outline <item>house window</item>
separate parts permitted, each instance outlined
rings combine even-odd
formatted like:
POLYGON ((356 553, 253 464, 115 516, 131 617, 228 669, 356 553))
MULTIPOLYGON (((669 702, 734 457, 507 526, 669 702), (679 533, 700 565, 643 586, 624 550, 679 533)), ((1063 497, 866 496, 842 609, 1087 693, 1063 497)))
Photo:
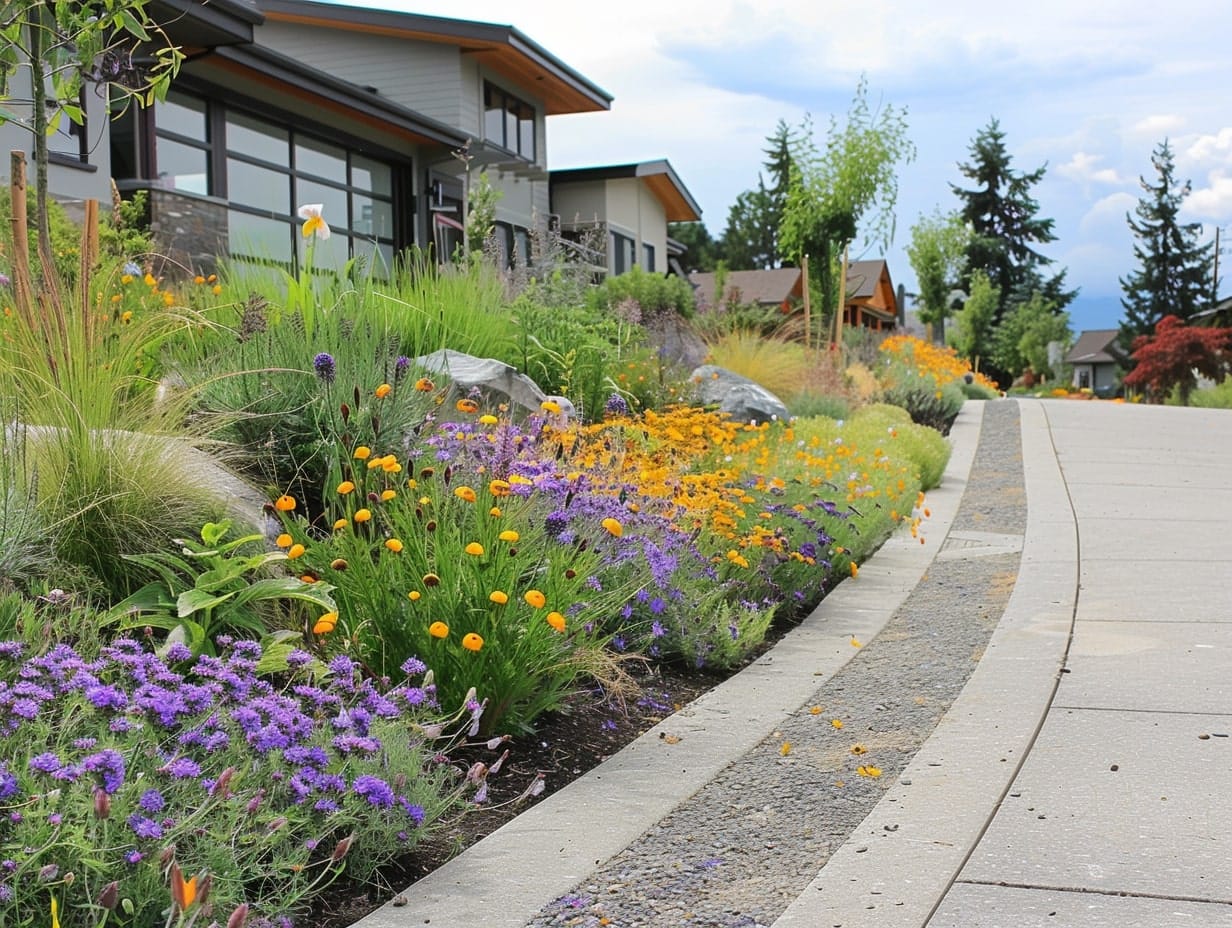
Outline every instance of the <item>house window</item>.
POLYGON ((154 108, 156 173, 161 185, 189 193, 213 196, 227 201, 229 247, 232 259, 292 267, 306 249, 296 211, 300 204, 321 203, 332 233, 329 243, 315 250, 314 267, 341 270, 350 258, 365 257, 378 272, 391 266, 395 252, 394 167, 308 133, 183 93, 173 92, 154 108))
POLYGON ((613 276, 627 272, 635 263, 635 242, 633 238, 617 232, 611 232, 611 264, 613 276))
POLYGON ((528 161, 535 161, 536 136, 534 107, 490 83, 484 82, 484 129, 485 139, 528 161))
MULTIPOLYGON (((90 145, 88 137, 88 128, 87 101, 84 89, 82 88, 75 103, 82 115, 82 121, 80 125, 74 122, 65 114, 61 115, 57 130, 48 138, 49 160, 55 163, 76 166, 87 166, 90 161, 90 145)), ((48 108, 50 116, 54 104, 49 102, 48 108)))
POLYGON ((643 266, 646 271, 651 272, 655 272, 655 247, 651 244, 643 243, 643 266))

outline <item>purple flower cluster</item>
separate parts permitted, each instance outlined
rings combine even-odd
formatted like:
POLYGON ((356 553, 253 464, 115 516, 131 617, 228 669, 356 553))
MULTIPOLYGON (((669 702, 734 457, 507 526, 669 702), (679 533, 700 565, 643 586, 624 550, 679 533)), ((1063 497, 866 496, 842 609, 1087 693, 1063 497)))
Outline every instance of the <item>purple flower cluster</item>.
POLYGON ((316 355, 313 360, 313 367, 316 374, 323 384, 330 385, 335 381, 336 375, 336 362, 331 354, 323 352, 316 355))

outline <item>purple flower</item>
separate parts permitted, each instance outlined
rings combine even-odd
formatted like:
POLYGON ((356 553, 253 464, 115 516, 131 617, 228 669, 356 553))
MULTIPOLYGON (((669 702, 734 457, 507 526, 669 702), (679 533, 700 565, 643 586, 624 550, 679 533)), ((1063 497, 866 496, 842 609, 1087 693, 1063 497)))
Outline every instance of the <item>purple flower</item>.
POLYGON ((181 642, 175 642, 168 647, 166 654, 166 659, 170 662, 179 662, 189 660, 193 658, 193 652, 188 646, 181 642))
POLYGON ((87 756, 82 763, 85 771, 97 774, 100 778, 102 787, 105 792, 113 794, 119 790, 124 783, 125 775, 125 760, 122 754, 114 750, 109 749, 87 756))
POLYGON ((49 774, 53 774, 61 769, 62 765, 60 760, 56 754, 50 752, 46 752, 37 755, 29 760, 29 768, 34 771, 49 774))
POLYGON ((312 663, 314 659, 310 653, 301 649, 295 649, 286 655, 286 661, 288 666, 293 669, 301 668, 312 663))
POLYGON ((313 360, 313 366, 317 376, 324 383, 328 385, 333 383, 336 377, 336 364, 334 358, 328 353, 323 352, 316 355, 313 360))
POLYGON ((177 779, 185 779, 198 776, 201 771, 200 765, 188 757, 178 757, 162 767, 161 771, 177 779))
POLYGON ((410 359, 405 356, 398 356, 394 365, 394 374, 395 384, 399 383, 405 375, 410 364, 410 359))
POLYGON ((141 796, 138 803, 141 808, 148 813, 155 814, 161 811, 165 808, 165 799, 159 790, 155 789, 148 789, 141 796))
POLYGON ((662 624, 657 620, 652 621, 651 632, 653 638, 660 638, 665 634, 665 630, 662 624))
POLYGON ((387 808, 393 805, 395 797, 392 788, 382 779, 368 775, 361 775, 355 779, 353 789, 356 794, 366 799, 371 805, 383 808, 387 808))
POLYGON ((612 416, 628 416, 629 408, 627 401, 619 393, 614 393, 609 396, 604 406, 605 415, 612 416))
POLYGON ((408 687, 404 692, 405 699, 411 706, 418 706, 424 704, 427 699, 426 691, 420 687, 408 687))
POLYGON ((401 666, 401 670, 408 675, 417 675, 426 672, 427 668, 426 664, 417 657, 409 657, 401 666))
POLYGON ((399 797, 399 803, 402 809, 415 824, 417 826, 421 825, 425 817, 425 811, 421 805, 411 803, 404 797, 399 797))
POLYGON ((144 855, 136 849, 133 849, 125 854, 125 860, 130 866, 138 864, 143 859, 144 855))
POLYGON ((163 834, 162 826, 157 821, 134 813, 128 820, 128 824, 138 838, 146 840, 153 840, 161 838, 163 834))
POLYGON ((24 650, 24 644, 19 641, 4 641, 0 643, 0 658, 15 659, 20 658, 24 650))
POLYGON ((20 788, 18 780, 15 774, 10 772, 6 764, 0 762, 0 800, 5 800, 17 794, 20 788))

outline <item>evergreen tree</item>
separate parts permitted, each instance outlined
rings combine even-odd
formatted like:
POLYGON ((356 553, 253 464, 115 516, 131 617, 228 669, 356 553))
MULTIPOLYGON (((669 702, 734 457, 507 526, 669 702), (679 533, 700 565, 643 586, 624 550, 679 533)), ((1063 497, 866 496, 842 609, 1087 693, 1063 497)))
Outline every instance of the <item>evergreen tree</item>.
POLYGON ((763 269, 776 266, 778 225, 772 220, 773 208, 772 198, 759 174, 757 187, 740 194, 730 209, 721 247, 724 259, 733 270, 763 269))
POLYGON ((714 271, 718 263, 722 258, 720 243, 713 238, 703 222, 668 222, 667 233, 669 237, 682 243, 687 249, 683 263, 686 270, 707 272, 714 271))
POLYGON ((1140 177, 1140 184, 1145 193, 1135 209, 1136 219, 1127 213, 1127 222, 1137 240, 1133 250, 1139 269, 1120 281, 1125 295, 1121 301, 1126 314, 1121 326, 1120 343, 1128 350, 1137 337, 1152 334, 1158 322, 1170 314, 1185 322, 1207 305, 1212 288, 1211 245, 1198 243, 1200 223, 1181 223, 1178 217, 1184 201, 1191 189, 1190 182, 1179 183, 1174 176, 1174 159, 1168 141, 1164 140, 1152 153, 1152 163, 1157 173, 1158 183, 1153 185, 1140 177))
POLYGON ((962 201, 961 216, 974 233, 967 251, 967 290, 970 285, 970 274, 976 270, 984 270, 1000 294, 995 320, 999 322, 1011 305, 1029 300, 1033 292, 1039 291, 1060 312, 1077 294, 1064 288, 1064 271, 1046 280, 1039 270, 1052 262, 1034 247, 1055 241, 1052 219, 1038 217, 1039 205, 1030 190, 1043 179, 1046 165, 1027 173, 1015 171, 997 119, 993 118, 976 136, 970 147, 971 162, 958 165, 960 172, 976 185, 972 190, 951 184, 951 189, 962 201))

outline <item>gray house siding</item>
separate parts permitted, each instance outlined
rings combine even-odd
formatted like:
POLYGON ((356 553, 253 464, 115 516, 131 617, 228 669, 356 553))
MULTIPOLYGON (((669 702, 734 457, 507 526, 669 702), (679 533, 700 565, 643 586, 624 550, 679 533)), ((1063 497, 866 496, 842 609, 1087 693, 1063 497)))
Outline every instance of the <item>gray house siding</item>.
POLYGON ((293 23, 268 22, 256 30, 256 42, 359 86, 375 87, 380 94, 393 101, 439 121, 471 133, 478 124, 478 99, 463 84, 459 47, 362 33, 353 33, 293 23))

